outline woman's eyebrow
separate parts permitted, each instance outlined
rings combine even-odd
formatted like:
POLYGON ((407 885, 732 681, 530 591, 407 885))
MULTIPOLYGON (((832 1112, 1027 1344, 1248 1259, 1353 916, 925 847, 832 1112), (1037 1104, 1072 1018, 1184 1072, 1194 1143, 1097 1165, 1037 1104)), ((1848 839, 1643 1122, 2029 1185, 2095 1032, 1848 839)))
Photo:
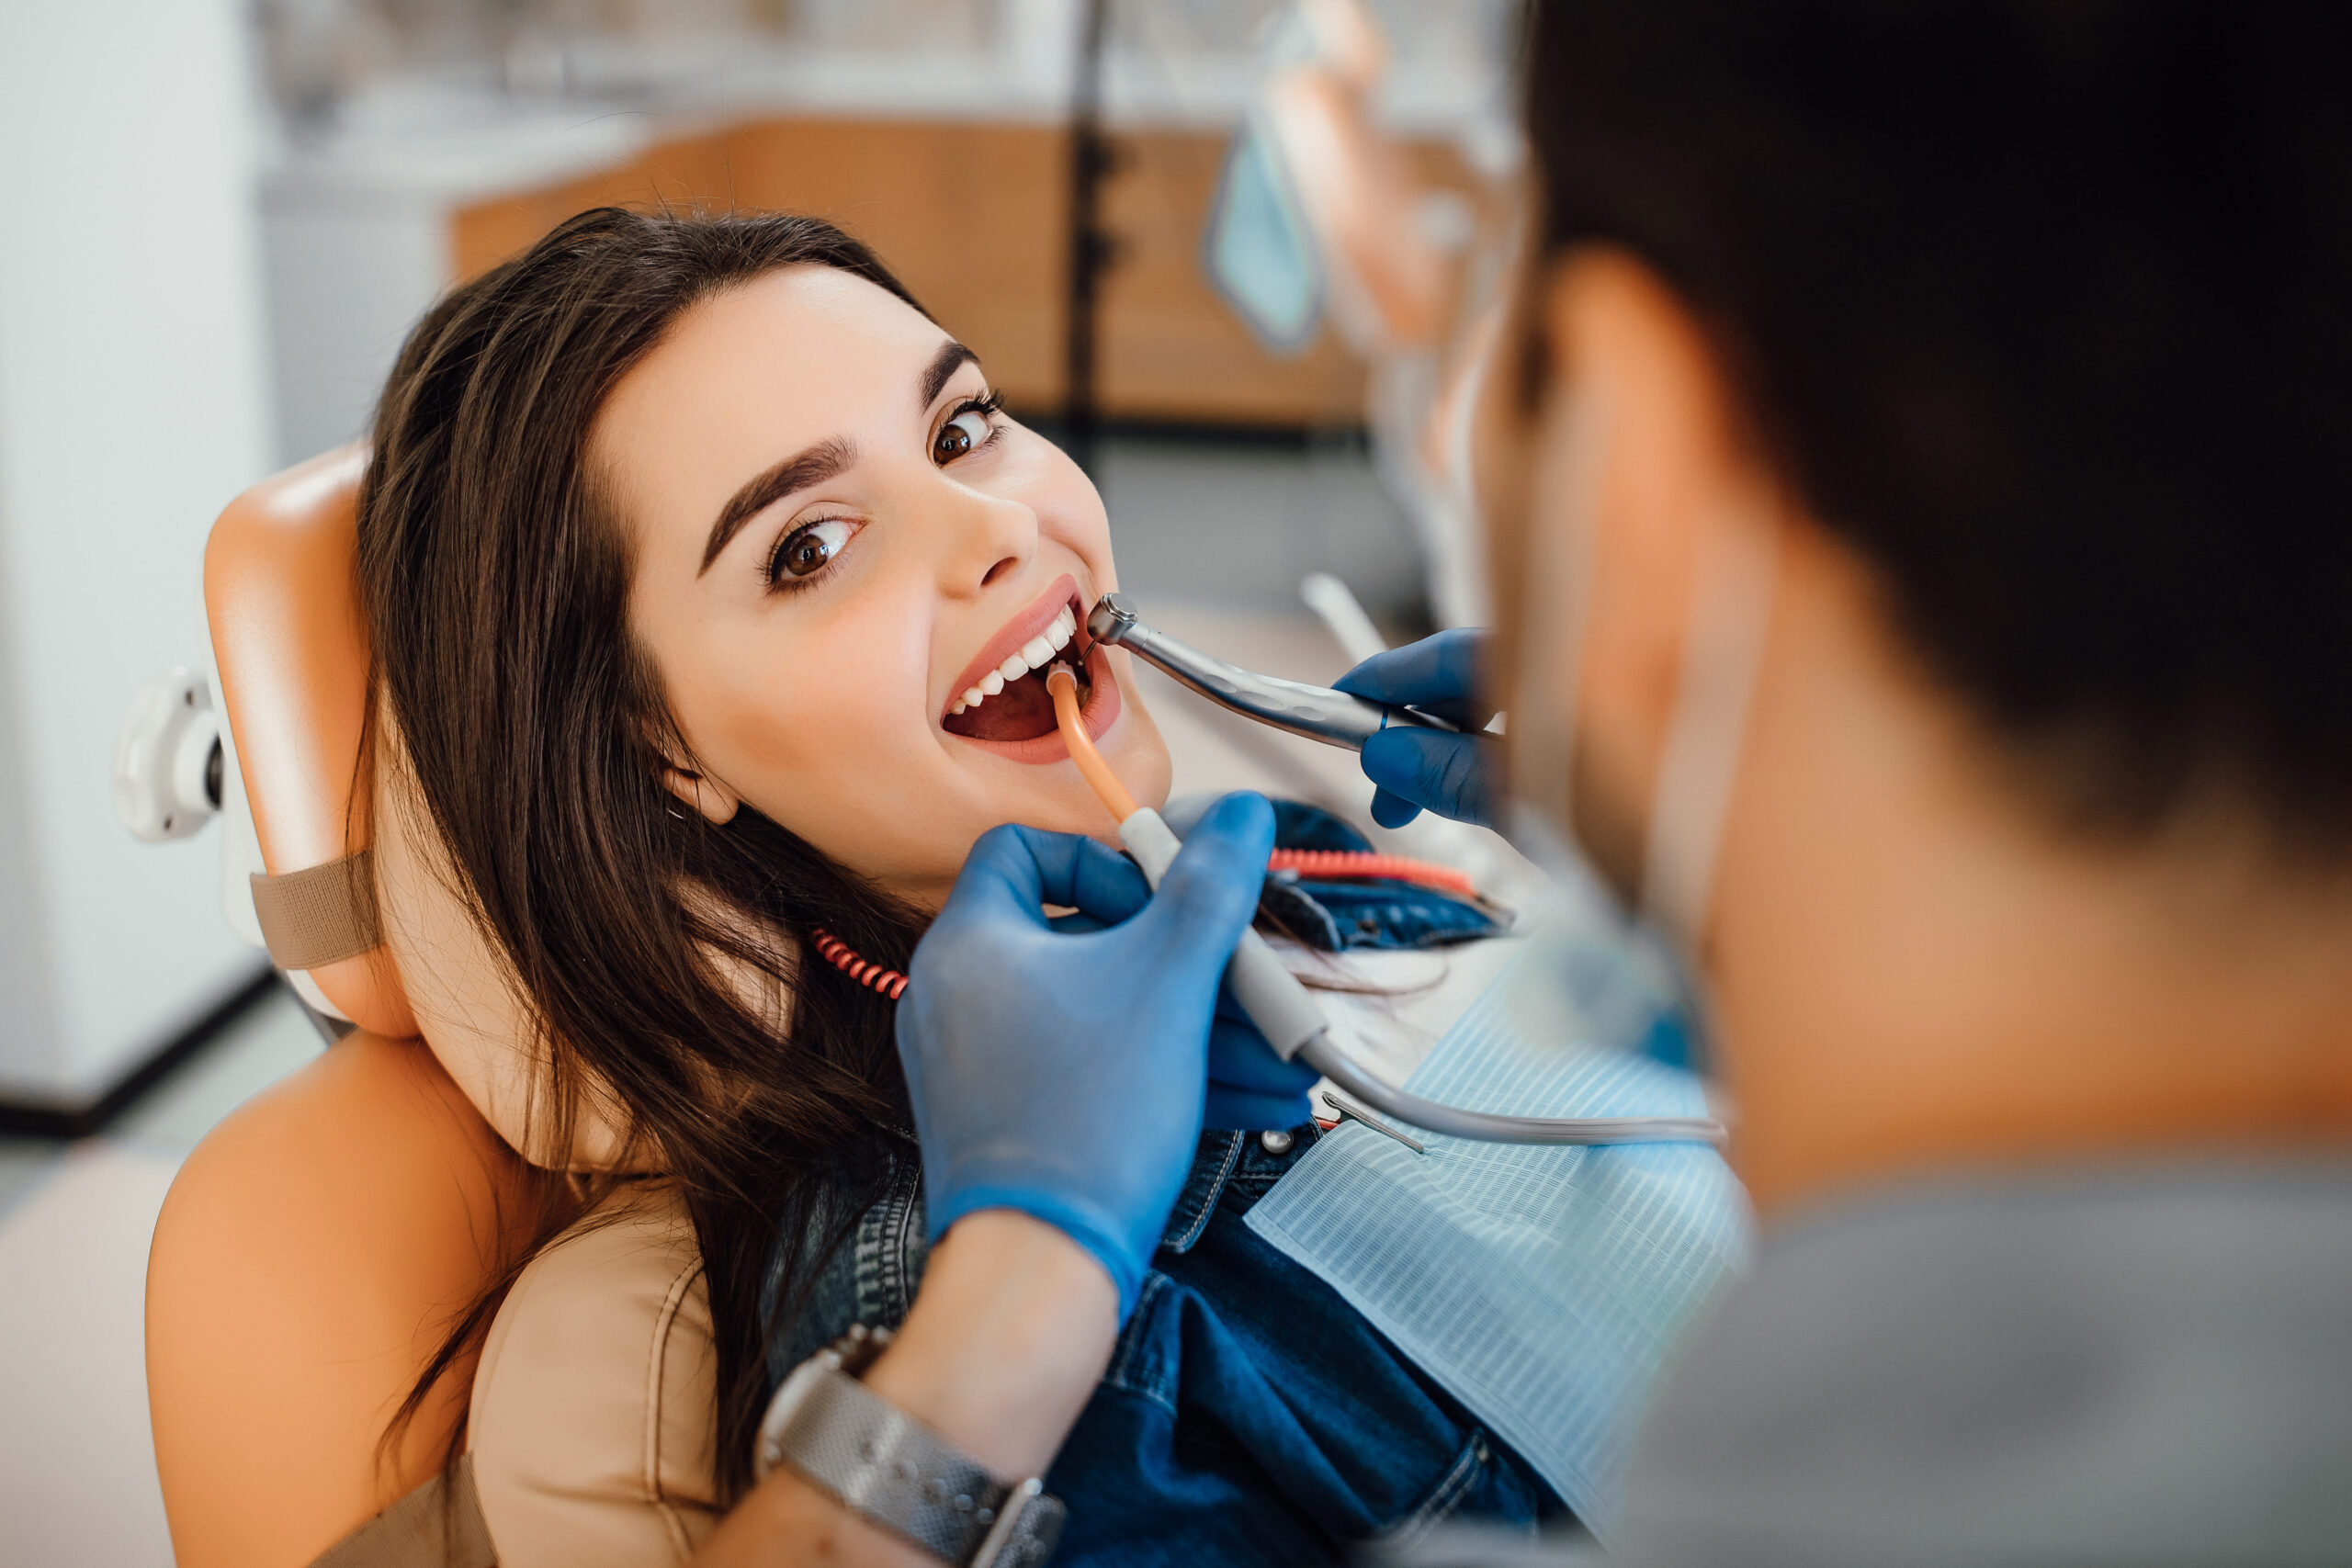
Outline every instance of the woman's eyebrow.
POLYGON ((958 342, 951 339, 943 344, 926 368, 920 383, 919 408, 928 408, 959 368, 966 363, 978 363, 977 354, 958 342))
POLYGON ((835 477, 847 469, 855 461, 855 446, 845 438, 837 436, 824 439, 781 461, 747 481, 726 503, 710 530, 697 576, 706 572, 746 522, 777 500, 835 477))

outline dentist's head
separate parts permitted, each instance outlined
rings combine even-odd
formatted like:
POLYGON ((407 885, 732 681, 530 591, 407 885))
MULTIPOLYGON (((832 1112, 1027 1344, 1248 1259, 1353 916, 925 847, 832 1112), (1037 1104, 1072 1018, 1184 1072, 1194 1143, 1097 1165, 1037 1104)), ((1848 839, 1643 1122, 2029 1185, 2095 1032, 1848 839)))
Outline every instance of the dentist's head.
POLYGON ((1887 0, 1553 0, 1534 6, 1526 63, 1535 213, 1518 307, 1484 390, 1476 458, 1493 557, 1518 804, 1577 841, 1602 874, 1690 942, 1707 984, 1741 1131, 1736 1158, 1765 1210, 1911 1169, 2209 1144, 2340 1137, 2352 1117, 2352 107, 2328 10, 2283 5, 1887 4, 1887 0))

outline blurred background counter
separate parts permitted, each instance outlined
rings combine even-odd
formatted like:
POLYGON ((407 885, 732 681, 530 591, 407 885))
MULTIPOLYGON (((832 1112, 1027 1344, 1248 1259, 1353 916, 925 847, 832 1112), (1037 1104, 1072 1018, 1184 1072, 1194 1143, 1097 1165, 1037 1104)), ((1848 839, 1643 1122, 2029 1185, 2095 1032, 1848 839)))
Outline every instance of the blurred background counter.
MULTIPOLYGON (((281 4, 267 9, 270 78, 287 114, 282 152, 265 176, 264 206, 284 455, 319 451, 356 432, 402 331, 438 289, 519 251, 569 214, 603 202, 780 209, 831 217, 873 244, 944 323, 976 348, 1017 412, 1049 417, 1063 408, 1070 255, 1071 112, 1084 14, 1076 0, 880 0, 874 4, 605 6, 596 26, 577 6, 445 7, 450 15, 390 30, 365 7, 281 4)), ((1100 288, 1097 411, 1112 423, 1292 432, 1361 424, 1364 370, 1327 331, 1294 356, 1265 352, 1205 281, 1199 251, 1225 153, 1262 70, 1257 46, 1273 4, 1130 0, 1109 7, 1100 69, 1102 126, 1111 152, 1100 217, 1113 243, 1100 288)), ((1480 147, 1497 100, 1493 37, 1507 18, 1492 2, 1378 6, 1396 51, 1379 107, 1432 189, 1428 221, 1467 238, 1480 147)))

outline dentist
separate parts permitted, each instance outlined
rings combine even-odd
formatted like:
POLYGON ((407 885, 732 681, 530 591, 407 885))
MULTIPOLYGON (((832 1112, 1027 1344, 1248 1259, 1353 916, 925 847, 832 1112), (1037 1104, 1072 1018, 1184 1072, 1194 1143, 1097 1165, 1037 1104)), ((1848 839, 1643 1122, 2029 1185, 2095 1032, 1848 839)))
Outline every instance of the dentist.
MULTIPOLYGON (((2335 7, 2243 0, 2053 6, 2007 0, 1544 0, 1525 51, 1535 209, 1518 305, 1485 379, 1476 461, 1500 625, 1383 655, 1348 678, 1367 696, 1510 711, 1509 759, 1483 739, 1392 730, 1363 753, 1386 822, 1422 808, 1498 824, 1533 853, 1577 853, 1685 955, 1709 1005, 1714 1067, 1739 1113, 1733 1156, 1763 1223, 1759 1258, 1685 1347, 1633 1458, 1609 1562, 1742 1564, 2339 1562, 2352 1531, 2352 48, 2335 7)), ((1127 913, 1122 871, 1090 845, 1013 829, 986 838, 917 958, 899 1028, 941 1244, 907 1329, 864 1374, 864 1387, 1008 1482, 1040 1473, 1102 1370, 1193 1145, 1220 963, 1247 919, 1269 834, 1264 807, 1238 798, 1212 815, 1143 912, 1085 936, 1048 930, 1041 902, 1127 913)), ((698 1562, 933 1561, 787 1466, 736 1510, 698 1562)), ((1226 1038, 1214 1070, 1279 1095, 1291 1086, 1226 1038)))

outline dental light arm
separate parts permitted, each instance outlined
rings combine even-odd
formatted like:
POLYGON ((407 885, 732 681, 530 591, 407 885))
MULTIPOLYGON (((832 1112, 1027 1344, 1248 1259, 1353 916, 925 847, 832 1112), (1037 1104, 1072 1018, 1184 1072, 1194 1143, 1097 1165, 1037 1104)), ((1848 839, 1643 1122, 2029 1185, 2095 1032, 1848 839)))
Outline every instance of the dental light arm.
MULTIPOLYGON (((1643 1117, 1555 1119, 1490 1114, 1442 1104, 1406 1092, 1365 1072, 1334 1043, 1319 1005, 1254 931, 1244 930, 1226 976, 1235 998, 1283 1060, 1302 1059, 1351 1097, 1396 1119, 1440 1134, 1488 1143, 1571 1145, 1701 1141, 1721 1143, 1725 1135, 1721 1123, 1705 1118, 1643 1117)), ((1182 842, 1155 810, 1136 805, 1102 759, 1080 720, 1074 676, 1058 665, 1046 676, 1061 731, 1083 776, 1119 821, 1118 836, 1155 891, 1182 842)), ((1089 624, 1093 632, 1102 614, 1100 605, 1089 624)))
POLYGON ((1111 592, 1098 602, 1088 617, 1087 630, 1096 641, 1130 649, 1176 680, 1212 701, 1264 724, 1329 745, 1359 750, 1372 736, 1393 725, 1408 725, 1455 733, 1458 727, 1416 708, 1385 705, 1348 694, 1252 672, 1213 658, 1142 623, 1124 595, 1111 592))

